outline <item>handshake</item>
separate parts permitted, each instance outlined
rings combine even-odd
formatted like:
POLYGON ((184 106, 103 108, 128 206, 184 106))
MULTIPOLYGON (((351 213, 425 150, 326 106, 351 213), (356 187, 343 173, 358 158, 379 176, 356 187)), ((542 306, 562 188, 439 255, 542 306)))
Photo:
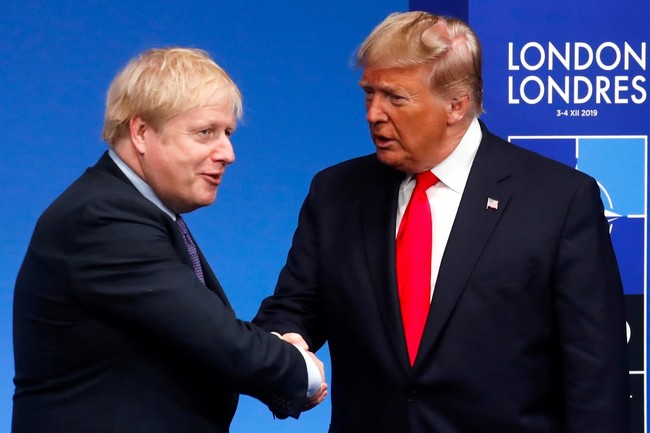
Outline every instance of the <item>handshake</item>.
MULTIPOLYGON (((282 335, 274 332, 272 333, 285 341, 292 344, 301 350, 304 356, 306 354, 305 360, 307 364, 308 362, 307 358, 309 358, 317 368, 320 375, 320 388, 311 385, 315 382, 311 374, 309 375, 308 392, 308 399, 303 408, 303 412, 309 410, 321 403, 327 397, 328 386, 325 380, 324 364, 313 353, 309 351, 309 347, 302 336, 296 333, 286 333, 282 335)), ((309 372, 310 367, 309 364, 307 367, 309 372)))

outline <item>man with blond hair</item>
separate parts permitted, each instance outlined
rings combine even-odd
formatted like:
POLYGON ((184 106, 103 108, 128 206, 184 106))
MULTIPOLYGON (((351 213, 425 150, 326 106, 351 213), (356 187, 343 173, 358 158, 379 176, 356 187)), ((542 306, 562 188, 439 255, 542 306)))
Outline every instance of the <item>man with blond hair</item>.
POLYGON ((418 12, 391 15, 373 31, 358 50, 358 63, 363 69, 360 85, 365 94, 366 119, 377 152, 330 167, 315 176, 305 200, 285 267, 281 271, 274 295, 264 301, 254 322, 316 352, 327 340, 332 364, 332 416, 329 433, 627 433, 627 372, 625 327, 621 282, 596 181, 589 176, 515 146, 491 134, 478 117, 482 111, 481 50, 476 34, 462 21, 418 12))
POLYGON ((130 62, 115 78, 108 92, 103 136, 110 149, 48 207, 38 221, 16 282, 14 305, 15 389, 12 428, 13 433, 72 433, 76 432, 151 433, 227 433, 241 392, 259 399, 280 417, 295 416, 321 402, 327 392, 321 363, 311 354, 237 318, 223 290, 189 232, 180 215, 213 203, 227 166, 235 160, 230 139, 242 110, 241 94, 231 79, 204 51, 194 49, 170 48, 149 50, 130 62))

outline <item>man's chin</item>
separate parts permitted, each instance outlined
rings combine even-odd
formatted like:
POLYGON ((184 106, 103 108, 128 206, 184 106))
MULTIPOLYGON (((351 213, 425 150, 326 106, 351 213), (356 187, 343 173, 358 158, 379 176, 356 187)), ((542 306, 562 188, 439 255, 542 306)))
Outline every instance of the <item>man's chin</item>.
POLYGON ((203 207, 212 205, 216 200, 217 195, 215 192, 215 194, 209 197, 207 197, 203 200, 200 202, 198 207, 203 207))
POLYGON ((174 210, 180 213, 186 213, 191 212, 200 208, 212 205, 216 199, 216 192, 214 195, 206 196, 207 197, 196 198, 190 202, 190 201, 186 202, 181 205, 177 206, 178 209, 174 210))
POLYGON ((399 157, 394 151, 388 150, 377 149, 377 156, 380 162, 396 169, 400 169, 403 164, 403 158, 399 157))

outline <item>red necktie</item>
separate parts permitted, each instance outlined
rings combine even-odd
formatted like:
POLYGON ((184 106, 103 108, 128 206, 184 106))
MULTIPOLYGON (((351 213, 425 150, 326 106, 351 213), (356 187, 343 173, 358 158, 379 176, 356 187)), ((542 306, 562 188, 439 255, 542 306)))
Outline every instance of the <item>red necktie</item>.
POLYGON ((414 364, 430 305, 431 267, 432 241, 432 222, 429 202, 425 191, 439 180, 429 170, 415 176, 416 185, 401 222, 397 237, 396 248, 396 263, 398 288, 401 312, 410 362, 414 364))

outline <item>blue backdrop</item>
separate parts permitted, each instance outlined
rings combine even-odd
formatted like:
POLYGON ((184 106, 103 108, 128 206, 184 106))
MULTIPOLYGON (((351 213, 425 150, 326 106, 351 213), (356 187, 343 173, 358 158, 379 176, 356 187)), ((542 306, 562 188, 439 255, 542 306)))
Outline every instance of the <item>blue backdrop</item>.
MULTIPOLYGON (((150 47, 177 45, 205 48, 231 75, 244 94, 245 116, 233 138, 237 161, 229 168, 215 205, 188 215, 187 221, 226 290, 240 318, 251 319, 262 299, 270 293, 286 256, 301 204, 313 173, 338 161, 374 151, 364 119, 363 95, 357 85, 360 73, 351 66, 354 50, 374 26, 390 12, 421 9, 458 15, 469 20, 483 42, 485 61, 485 121, 494 132, 593 174, 601 181, 624 276, 632 327, 634 398, 642 403, 635 413, 636 432, 644 432, 645 358, 646 229, 648 102, 633 103, 642 96, 637 87, 648 89, 646 69, 632 56, 631 67, 599 68, 596 61, 582 71, 551 68, 539 56, 548 55, 549 42, 563 50, 580 42, 600 51, 603 65, 614 65, 616 50, 627 42, 636 54, 645 53, 650 7, 645 0, 619 0, 615 10, 608 1, 456 1, 344 0, 285 2, 239 2, 217 1, 167 2, 157 5, 141 0, 123 2, 30 0, 3 3, 0 13, 0 129, 4 143, 0 167, 0 340, 0 431, 9 431, 12 393, 11 304, 14 280, 36 219, 45 207, 106 149, 100 138, 105 92, 114 74, 133 56, 150 47), (629 79, 618 82, 618 103, 596 102, 596 96, 578 104, 572 93, 565 103, 556 93, 554 101, 527 102, 539 95, 549 76, 561 83, 578 75, 595 84, 605 76, 614 86, 618 75, 629 79)), ((243 397, 231 431, 235 432, 326 431, 329 421, 329 401, 302 416, 300 420, 275 421, 264 405, 243 397)), ((327 362, 327 349, 318 354, 327 362)), ((604 93, 617 100, 611 89, 604 93)))

